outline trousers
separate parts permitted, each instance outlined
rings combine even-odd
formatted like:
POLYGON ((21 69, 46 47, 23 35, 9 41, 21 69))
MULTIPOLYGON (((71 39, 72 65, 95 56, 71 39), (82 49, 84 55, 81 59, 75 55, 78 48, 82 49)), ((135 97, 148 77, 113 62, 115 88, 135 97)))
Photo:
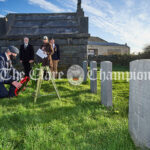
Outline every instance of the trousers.
POLYGON ((24 72, 25 70, 25 76, 28 76, 29 78, 29 74, 31 70, 31 66, 29 62, 23 62, 24 72))
POLYGON ((12 85, 10 85, 9 91, 6 89, 3 83, 0 83, 0 98, 4 98, 13 97, 15 96, 15 90, 16 88, 12 85))

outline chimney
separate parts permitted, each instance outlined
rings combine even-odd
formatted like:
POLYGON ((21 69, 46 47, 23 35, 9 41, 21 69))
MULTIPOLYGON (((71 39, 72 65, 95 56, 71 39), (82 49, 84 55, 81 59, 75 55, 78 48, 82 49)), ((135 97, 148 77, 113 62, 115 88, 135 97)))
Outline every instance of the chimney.
POLYGON ((84 16, 84 12, 82 8, 81 7, 82 1, 80 0, 78 0, 77 9, 77 14, 80 16, 84 16))

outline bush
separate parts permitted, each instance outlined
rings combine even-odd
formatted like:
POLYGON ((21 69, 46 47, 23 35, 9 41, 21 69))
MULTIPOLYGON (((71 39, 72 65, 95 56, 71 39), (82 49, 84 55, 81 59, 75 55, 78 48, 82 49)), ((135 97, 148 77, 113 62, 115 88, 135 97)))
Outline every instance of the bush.
POLYGON ((89 56, 88 60, 89 62, 92 61, 97 61, 98 65, 103 61, 111 61, 113 64, 114 65, 128 66, 129 67, 130 62, 135 60, 142 59, 150 59, 150 52, 146 52, 136 55, 126 55, 128 54, 122 55, 110 55, 106 56, 102 55, 96 56, 89 56))

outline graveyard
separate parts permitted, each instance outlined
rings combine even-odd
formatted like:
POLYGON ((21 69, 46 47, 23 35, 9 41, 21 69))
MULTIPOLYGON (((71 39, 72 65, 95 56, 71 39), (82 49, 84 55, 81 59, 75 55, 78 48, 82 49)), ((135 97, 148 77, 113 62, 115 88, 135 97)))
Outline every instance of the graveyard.
POLYGON ((21 1, 21 3, 16 2, 17 7, 12 5, 11 0, 0 0, 0 10, 4 10, 0 17, 0 54, 4 54, 6 60, 1 60, 0 72, 1 94, 8 97, 16 96, 12 98, 4 98, 4 96, 0 99, 0 150, 80 150, 150 150, 150 108, 150 81, 150 56, 149 35, 148 20, 149 10, 146 16, 143 5, 148 6, 148 1, 145 3, 126 1, 119 1, 112 4, 107 1, 83 1, 83 9, 81 0, 53 2, 49 0, 28 0, 28 3, 21 1), (9 72, 2 72, 12 68, 12 64, 19 71, 24 74, 24 84, 22 84, 22 78, 12 81, 7 86, 3 80, 3 75, 9 72), (30 57, 29 61, 17 58, 13 63, 10 56, 15 56, 20 53, 19 48, 22 43, 24 53, 30 53, 30 57), (27 71, 39 68, 38 74, 32 75, 38 77, 36 81, 32 80, 32 76, 26 74, 27 71), (52 73, 56 73, 56 80, 51 78, 49 81, 45 78, 47 72, 52 73), (9 7, 14 7, 15 12, 1 9, 2 2, 4 7, 6 2, 9 7), (18 49, 18 53, 9 49, 13 45, 18 49), (7 91, 8 87, 14 88, 15 92, 7 91), (38 50, 42 50, 42 54, 37 56, 38 50), (58 73, 63 73, 63 76, 57 78, 58 73), (27 6, 29 11, 24 11, 24 6, 27 6), (57 52, 57 59, 52 58, 57 52), (46 44, 50 48, 46 52, 46 44), (21 8, 18 13, 15 8, 21 8), (33 49, 27 50, 30 45, 33 49), (44 65, 45 58, 48 63, 44 65), (35 54, 31 59, 31 51, 33 51, 32 56, 35 54), (28 39, 27 44, 24 39, 28 39), (134 9, 137 7, 136 14, 134 9), (140 7, 134 6, 139 4, 140 7), (76 7, 76 11, 72 8, 76 7), (42 59, 39 59, 40 55, 42 59))
MULTIPOLYGON (((56 84, 61 96, 61 100, 58 99, 52 86, 46 81, 42 85, 41 90, 41 94, 45 95, 49 93, 54 94, 54 95, 45 96, 38 98, 37 103, 33 103, 33 99, 32 94, 35 89, 30 87, 26 89, 27 90, 19 95, 19 96, 12 99, 2 99, 0 102, 0 114, 1 118, 0 123, 0 149, 47 149, 62 149, 67 150, 73 149, 92 150, 90 149, 99 150, 115 150, 119 149, 124 150, 137 150, 131 139, 128 129, 128 114, 129 92, 129 82, 125 80, 118 80, 112 81, 113 107, 108 108, 101 104, 101 92, 100 80, 98 76, 97 87, 97 94, 92 94, 90 90, 90 80, 88 79, 86 83, 76 86, 70 84, 67 79, 56 80, 56 84)), ((118 67, 113 66, 113 72, 128 72, 130 68, 124 67, 118 67)))

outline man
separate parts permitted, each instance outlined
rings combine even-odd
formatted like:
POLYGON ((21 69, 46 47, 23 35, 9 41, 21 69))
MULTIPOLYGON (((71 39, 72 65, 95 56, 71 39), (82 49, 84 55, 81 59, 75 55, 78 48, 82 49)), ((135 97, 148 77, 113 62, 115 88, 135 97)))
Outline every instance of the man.
POLYGON ((12 46, 8 47, 5 53, 0 55, 0 98, 13 97, 15 96, 15 89, 18 88, 18 89, 22 87, 21 83, 17 82, 16 75, 16 74, 20 74, 13 68, 12 63, 11 59, 16 58, 16 57, 19 53, 19 51, 16 47, 12 46), (5 88, 4 84, 9 84, 10 86, 9 91, 5 88))
POLYGON ((55 44, 55 42, 54 38, 51 38, 50 42, 53 47, 54 53, 52 56, 53 66, 53 71, 52 69, 53 73, 54 71, 55 77, 57 77, 58 71, 58 64, 60 60, 60 54, 59 45, 57 44, 55 44))
POLYGON ((31 63, 35 62, 34 61, 34 50, 33 46, 29 44, 29 39, 30 38, 26 37, 24 39, 24 44, 20 46, 20 61, 23 65, 25 73, 26 74, 24 75, 29 77, 29 74, 31 70, 31 63))

